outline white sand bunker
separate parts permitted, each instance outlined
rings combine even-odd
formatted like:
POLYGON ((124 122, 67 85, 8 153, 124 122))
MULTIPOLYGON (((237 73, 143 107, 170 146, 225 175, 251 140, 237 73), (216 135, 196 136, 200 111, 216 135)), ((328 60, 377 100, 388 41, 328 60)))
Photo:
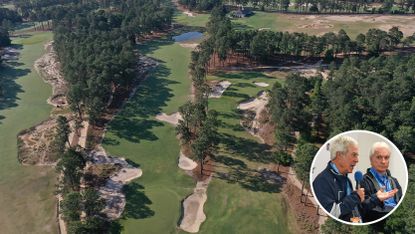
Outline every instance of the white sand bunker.
POLYGON ((186 15, 190 17, 194 17, 194 14, 193 13, 188 11, 187 11, 182 12, 186 15))
POLYGON ((180 152, 179 162, 178 163, 178 167, 184 170, 189 171, 190 171, 197 167, 197 163, 183 154, 183 152, 180 152))
MULTIPOLYGON (((260 122, 259 120, 260 114, 265 108, 269 100, 269 96, 267 92, 263 91, 262 91, 259 97, 258 97, 253 100, 246 102, 241 103, 238 105, 238 109, 243 110, 247 110, 255 112, 255 116, 247 130, 248 130, 248 132, 255 136, 257 136, 257 132, 259 131, 260 126, 260 122)), ((241 125, 243 125, 242 122, 241 120, 241 125)), ((262 138, 261 139, 263 142, 262 138)))
POLYGON ((180 225, 181 229, 187 232, 194 233, 198 232, 201 224, 206 220, 206 216, 203 210, 204 204, 208 198, 206 193, 208 185, 211 179, 210 176, 207 180, 197 182, 196 188, 194 189, 194 193, 189 196, 184 200, 183 205, 184 211, 183 218, 180 225))
POLYGON ((213 87, 209 96, 211 98, 220 98, 225 91, 231 84, 231 82, 227 81, 221 81, 213 87))
POLYGON ((176 112, 170 115, 164 114, 166 113, 161 113, 157 114, 155 118, 158 120, 169 123, 175 126, 177 126, 179 122, 179 120, 184 120, 179 112, 176 112))
POLYGON ((121 166, 120 170, 114 174, 107 180, 105 185, 99 188, 99 192, 100 196, 105 200, 106 204, 105 208, 103 209, 103 213, 105 213, 109 219, 114 220, 119 218, 124 210, 126 204, 126 200, 125 196, 122 191, 122 187, 127 183, 134 179, 138 178, 142 176, 142 170, 131 165, 123 158, 108 156, 105 151, 101 148, 100 150, 94 151, 90 153, 91 160, 93 164, 105 164, 121 166))
POLYGON ((194 49, 200 44, 198 43, 179 43, 179 45, 185 48, 189 48, 194 49))
POLYGON ((260 96, 256 98, 253 100, 241 103, 238 105, 238 109, 243 110, 250 110, 261 111, 265 106, 268 101, 269 98, 267 92, 263 91, 264 92, 261 92, 260 96))
POLYGON ((268 83, 262 82, 254 82, 255 85, 261 87, 267 87, 270 85, 268 83))
POLYGON ((66 98, 67 88, 67 84, 63 77, 61 73, 60 67, 60 63, 56 54, 53 48, 53 42, 49 42, 49 43, 45 45, 45 50, 48 52, 35 61, 34 67, 36 71, 40 74, 44 81, 52 86, 52 96, 48 98, 47 102, 51 105, 56 107, 69 105, 66 98))

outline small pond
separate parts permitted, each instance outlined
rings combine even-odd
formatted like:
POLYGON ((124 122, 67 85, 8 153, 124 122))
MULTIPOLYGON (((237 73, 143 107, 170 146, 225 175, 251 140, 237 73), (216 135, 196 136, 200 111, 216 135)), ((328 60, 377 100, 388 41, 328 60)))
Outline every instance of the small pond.
POLYGON ((195 32, 188 32, 181 34, 177 36, 173 36, 173 38, 175 41, 176 42, 180 42, 194 40, 199 39, 203 37, 203 33, 198 32, 194 31, 195 32))

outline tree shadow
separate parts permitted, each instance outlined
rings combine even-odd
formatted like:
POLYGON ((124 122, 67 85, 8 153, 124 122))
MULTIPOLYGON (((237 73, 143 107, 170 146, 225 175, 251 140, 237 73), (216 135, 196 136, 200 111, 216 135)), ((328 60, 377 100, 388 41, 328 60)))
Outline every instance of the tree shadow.
POLYGON ((250 87, 256 88, 257 86, 251 83, 240 83, 241 82, 232 85, 235 87, 239 87, 243 88, 250 87))
POLYGON ((218 156, 214 156, 214 158, 213 158, 215 162, 223 164, 230 167, 235 167, 247 169, 247 165, 241 160, 226 156, 222 155, 216 155, 218 156))
POLYGON ((259 170, 241 169, 233 168, 227 172, 215 172, 217 178, 224 180, 229 183, 234 184, 239 184, 243 188, 251 191, 258 192, 278 193, 281 192, 283 184, 286 184, 286 179, 276 172, 263 169, 259 170))
POLYGON ((155 51, 156 50, 160 49, 160 47, 174 44, 174 41, 170 39, 165 38, 161 38, 159 39, 155 39, 138 45, 137 47, 140 53, 146 55, 155 51))
POLYGON ((126 162, 132 166, 138 168, 140 168, 140 164, 137 163, 129 159, 125 159, 126 162))
POLYGON ((170 75, 170 71, 161 61, 159 66, 139 85, 135 95, 129 100, 122 111, 111 122, 109 126, 110 131, 114 133, 118 137, 126 139, 132 142, 138 143, 142 140, 154 141, 159 139, 151 130, 155 127, 164 126, 164 124, 152 118, 162 111, 162 107, 167 106, 167 102, 174 96, 171 89, 167 86, 178 83, 177 81, 172 81, 165 78, 170 75))
POLYGON ((223 94, 223 96, 234 97, 244 99, 248 99, 251 97, 247 94, 245 94, 243 93, 237 92, 237 89, 233 88, 228 88, 223 94))
POLYGON ((126 118, 122 116, 118 116, 110 123, 110 129, 112 133, 121 138, 123 138, 131 142, 138 143, 142 140, 154 141, 160 139, 150 130, 153 128, 159 126, 163 126, 163 124, 158 121, 154 120, 141 119, 131 118, 126 118))
POLYGON ((239 79, 248 80, 258 78, 262 78, 274 80, 275 78, 265 75, 260 72, 253 72, 249 71, 239 72, 229 72, 219 71, 214 74, 214 75, 224 79, 239 79))
POLYGON ((224 133, 220 135, 220 141, 223 145, 226 150, 231 154, 239 155, 251 161, 257 162, 266 163, 272 162, 272 157, 271 146, 264 144, 259 143, 253 140, 248 139, 224 133))
POLYGON ((106 137, 102 140, 102 144, 106 145, 110 145, 113 146, 121 144, 119 143, 121 142, 117 140, 112 138, 106 137))
POLYGON ((136 219, 143 219, 151 217, 155 215, 155 213, 149 206, 152 202, 145 194, 143 186, 135 182, 123 186, 123 191, 126 197, 126 203, 124 211, 122 215, 123 219, 131 218, 136 219))
MULTIPOLYGON (((30 73, 30 69, 25 69, 17 68, 15 67, 23 64, 10 60, 12 61, 3 61, 3 64, 0 65, 0 86, 1 90, 0 95, 0 111, 17 106, 18 93, 24 92, 21 85, 17 84, 16 81, 17 79, 30 73)), ((0 115, 0 120, 5 118, 4 116, 0 115)), ((0 121, 0 125, 2 122, 0 121)))
POLYGON ((232 22, 232 28, 236 29, 237 30, 251 30, 256 29, 248 25, 241 23, 233 21, 232 22))
POLYGON ((124 227, 120 224, 118 220, 116 221, 112 221, 109 227, 109 233, 114 234, 121 234, 124 229, 124 227))

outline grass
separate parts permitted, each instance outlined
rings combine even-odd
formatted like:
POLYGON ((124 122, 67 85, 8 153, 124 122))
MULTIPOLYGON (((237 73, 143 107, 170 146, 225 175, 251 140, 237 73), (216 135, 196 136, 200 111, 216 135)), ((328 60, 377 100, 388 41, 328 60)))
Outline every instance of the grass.
POLYGON ((256 138, 247 133, 240 125, 241 114, 237 110, 237 104, 256 96, 263 88, 255 86, 252 82, 265 82, 271 85, 265 89, 270 89, 277 79, 258 72, 234 72, 232 73, 221 73, 208 77, 209 80, 229 80, 232 84, 219 99, 210 99, 209 108, 219 112, 219 118, 222 122, 220 129, 221 145, 215 162, 217 174, 226 173, 228 177, 214 178, 208 188, 208 199, 205 205, 205 212, 207 216, 206 222, 202 224, 200 233, 287 233, 294 232, 296 224, 293 216, 286 206, 280 193, 281 184, 269 184, 262 179, 256 171, 259 167, 264 167, 269 161, 269 146, 258 143, 256 138))
MULTIPOLYGON (((276 31, 303 32, 308 34, 321 35, 327 32, 337 32, 341 29, 344 29, 353 40, 359 33, 366 33, 371 28, 383 28, 383 30, 387 30, 394 25, 403 27, 411 24, 412 19, 399 16, 389 16, 393 18, 388 18, 387 23, 384 19, 345 21, 335 20, 326 17, 333 17, 326 15, 312 15, 288 14, 264 12, 256 11, 253 16, 245 18, 232 20, 235 26, 239 28, 249 28, 253 29, 268 28, 271 30, 276 31), (318 23, 319 20, 324 25, 331 25, 334 27, 328 28, 306 28, 300 26, 309 25, 313 23, 318 23)), ((360 15, 351 15, 355 17, 364 17, 360 15)))
POLYGON ((2 101, 0 107, 0 194, 0 233, 56 233, 57 228, 55 216, 55 210, 56 201, 53 195, 55 188, 56 179, 54 169, 49 167, 21 166, 17 160, 17 143, 16 136, 19 131, 32 126, 48 118, 51 107, 45 101, 51 93, 51 87, 42 81, 33 68, 33 62, 44 53, 43 44, 52 39, 52 33, 35 33, 24 39, 19 38, 13 40, 14 46, 20 50, 20 58, 8 66, 0 68, 0 78, 6 87, 6 101, 2 101))
POLYGON ((177 111, 178 107, 183 104, 189 99, 190 89, 190 79, 187 75, 187 68, 190 58, 190 50, 168 40, 158 40, 142 46, 139 51, 158 60, 161 65, 144 81, 140 85, 135 96, 129 101, 123 110, 111 123, 104 139, 104 146, 110 154, 122 156, 140 165, 143 170, 143 176, 127 187, 127 204, 124 216, 120 223, 125 233, 136 233, 138 229, 143 233, 172 233, 177 232, 176 228, 181 209, 181 200, 192 192, 195 184, 192 179, 177 167, 177 161, 179 153, 179 143, 176 136, 174 127, 166 123, 159 122, 154 118, 157 113, 162 112, 171 113, 177 111))
POLYGON ((174 21, 177 23, 189 26, 200 27, 205 27, 207 22, 209 21, 210 14, 201 14, 197 13, 195 16, 191 17, 181 12, 176 11, 175 15, 174 16, 174 21))

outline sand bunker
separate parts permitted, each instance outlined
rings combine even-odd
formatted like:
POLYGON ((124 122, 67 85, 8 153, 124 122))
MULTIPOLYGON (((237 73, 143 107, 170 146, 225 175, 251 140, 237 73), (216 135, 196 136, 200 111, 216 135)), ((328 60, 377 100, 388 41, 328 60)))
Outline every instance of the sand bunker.
POLYGON ((188 11, 185 11, 182 13, 190 17, 194 17, 194 14, 193 13, 188 11))
POLYGON ((179 162, 178 163, 178 167, 184 170, 189 171, 190 171, 197 167, 197 163, 183 154, 184 153, 180 152, 179 162))
POLYGON ((256 98, 253 100, 241 103, 238 105, 238 109, 243 110, 249 110, 262 111, 268 101, 269 97, 267 92, 263 91, 264 92, 261 92, 260 96, 256 98))
POLYGON ((262 82, 254 82, 255 85, 261 87, 267 87, 270 85, 268 83, 262 82))
POLYGON ((261 92, 260 96, 251 101, 240 103, 237 108, 241 110, 250 111, 254 112, 255 116, 249 126, 245 126, 241 120, 241 124, 243 127, 247 127, 247 131, 253 135, 260 138, 260 139, 263 143, 265 141, 257 134, 260 128, 260 124, 259 117, 260 119, 260 114, 265 108, 269 100, 269 96, 267 92, 263 91, 264 92, 261 92))
POLYGON ((60 63, 56 54, 53 48, 53 42, 45 44, 45 50, 48 52, 35 61, 34 68, 38 72, 45 82, 50 84, 52 87, 52 96, 48 98, 47 102, 51 105, 56 107, 60 107, 68 105, 66 97, 67 89, 67 85, 60 70, 60 63))
POLYGON ((179 122, 179 120, 184 120, 179 112, 176 112, 170 115, 164 114, 166 113, 161 113, 157 114, 155 118, 158 120, 169 123, 175 126, 177 126, 179 122))
POLYGON ((189 48, 194 49, 200 44, 198 43, 179 43, 179 45, 185 48, 189 48))
POLYGON ((101 146, 100 149, 90 152, 91 162, 94 164, 105 164, 121 166, 121 169, 110 177, 107 181, 104 186, 100 187, 98 191, 100 195, 105 201, 106 205, 102 212, 106 214, 109 219, 114 220, 119 218, 124 210, 126 204, 126 200, 125 196, 122 191, 122 187, 127 183, 134 179, 138 178, 142 176, 142 170, 131 165, 123 158, 108 156, 101 146))
POLYGON ((231 84, 231 82, 227 81, 221 81, 213 87, 209 96, 211 98, 220 98, 222 95, 231 84))
POLYGON ((197 233, 199 230, 201 224, 206 220, 206 216, 203 210, 204 204, 207 199, 207 193, 206 195, 208 185, 212 177, 210 177, 203 181, 198 181, 195 190, 194 188, 194 193, 187 197, 183 202, 183 206, 184 210, 183 219, 181 220, 180 227, 184 231, 192 233, 197 233))

